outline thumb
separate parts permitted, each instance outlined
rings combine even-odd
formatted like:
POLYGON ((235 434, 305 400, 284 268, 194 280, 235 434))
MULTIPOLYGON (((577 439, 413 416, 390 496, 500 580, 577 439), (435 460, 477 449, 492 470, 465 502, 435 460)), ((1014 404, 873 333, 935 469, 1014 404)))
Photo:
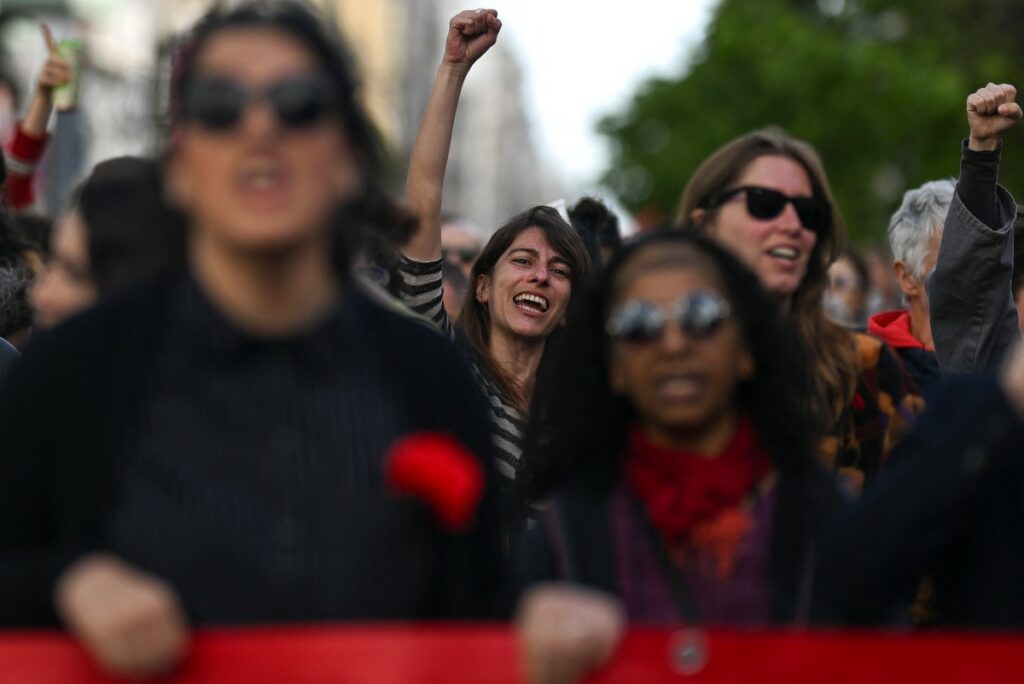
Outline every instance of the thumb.
POLYGON ((1003 116, 1015 119, 1021 119, 1023 114, 1021 106, 1018 103, 1012 102, 1001 104, 998 108, 998 113, 1003 116))

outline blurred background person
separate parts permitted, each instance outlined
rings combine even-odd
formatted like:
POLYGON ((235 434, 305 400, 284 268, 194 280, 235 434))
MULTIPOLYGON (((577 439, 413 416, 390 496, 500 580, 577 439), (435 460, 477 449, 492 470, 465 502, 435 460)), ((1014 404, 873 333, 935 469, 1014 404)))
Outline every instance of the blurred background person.
POLYGON ((0 402, 0 577, 0 622, 18 625, 63 623, 107 669, 120 674, 151 675, 167 672, 186 655, 190 625, 356 619, 467 617, 493 614, 502 583, 501 552, 485 408, 469 370, 448 343, 432 331, 374 303, 358 284, 351 264, 367 198, 376 196, 377 148, 341 47, 305 3, 267 0, 214 11, 195 27, 173 86, 178 118, 166 165, 166 188, 188 218, 187 270, 109 300, 35 340, 12 373, 0 402), (439 523, 424 502, 396 495, 386 481, 387 452, 398 439, 424 432, 448 434, 481 488, 456 528, 439 523))
POLYGON ((37 273, 37 266, 41 262, 31 246, 19 238, 10 216, 0 215, 0 338, 13 348, 20 349, 27 343, 32 323, 32 314, 28 299, 28 291, 37 273))
POLYGON ((603 648, 617 613, 633 624, 699 624, 744 626, 805 623, 816 614, 810 599, 814 542, 837 499, 832 477, 814 457, 810 414, 802 400, 799 353, 789 327, 751 273, 726 251, 702 237, 675 231, 650 234, 623 248, 571 315, 564 338, 558 340, 551 375, 543 377, 532 415, 527 481, 555 497, 540 524, 528 533, 519 558, 526 583, 556 580, 570 584, 541 586, 525 594, 519 617, 529 671, 574 667, 584 654, 584 664, 596 665, 582 644, 603 648), (605 592, 603 599, 572 585, 605 592), (605 616, 588 622, 588 614, 605 616))
POLYGON ((55 225, 51 241, 51 251, 42 273, 31 288, 30 295, 36 327, 51 328, 73 315, 91 306, 101 297, 144 283, 170 271, 182 269, 184 260, 184 227, 180 218, 164 201, 161 173, 157 162, 137 157, 122 157, 100 162, 77 191, 71 207, 55 225))
POLYGON ((876 313, 898 309, 902 306, 901 292, 892 267, 891 252, 887 248, 875 247, 870 247, 863 250, 863 256, 868 268, 869 278, 869 292, 866 306, 868 318, 876 313))
POLYGON ((945 221, 955 192, 955 183, 949 179, 929 182, 906 193, 899 208, 892 216, 888 229, 889 240, 894 259, 893 268, 906 302, 906 308, 872 315, 868 330, 895 350, 915 387, 912 391, 928 396, 941 382, 941 374, 932 339, 928 294, 926 284, 936 264, 945 221))
POLYGON ((568 212, 571 223, 580 234, 589 251, 592 262, 597 268, 606 263, 622 244, 618 218, 604 203, 594 197, 583 197, 568 212))
POLYGON ((829 266, 828 272, 829 284, 825 294, 824 305, 829 316, 832 321, 849 329, 861 332, 866 331, 867 321, 867 302, 870 284, 868 266, 859 251, 848 249, 829 266))
POLYGON ((461 267, 454 265, 446 259, 442 266, 442 284, 444 291, 443 306, 453 324, 457 324, 463 307, 468 289, 468 280, 461 267))
MULTIPOLYGON (((24 117, 16 124, 5 148, 7 169, 7 175, 4 185, 4 190, 7 206, 14 210, 30 207, 35 198, 34 186, 36 169, 45 150, 49 137, 47 129, 53 106, 54 89, 68 81, 71 76, 71 66, 57 54, 57 46, 48 26, 42 23, 41 28, 49 56, 40 71, 24 117)), ((12 91, 12 107, 17 111, 16 91, 12 91)))
POLYGON ((890 446, 898 408, 904 399, 902 370, 892 351, 875 338, 845 330, 827 319, 822 301, 828 282, 828 268, 838 255, 845 240, 845 225, 835 204, 824 167, 814 148, 775 127, 740 135, 709 156, 694 173, 682 195, 676 222, 684 229, 710 236, 735 254, 758 277, 764 290, 781 305, 779 310, 795 325, 802 360, 813 381, 803 396, 815 418, 813 425, 819 432, 819 452, 824 461, 841 472, 849 488, 858 492, 879 470, 890 446))
POLYGON ((446 262, 461 270, 467 281, 470 276, 473 265, 481 250, 482 244, 479 238, 479 228, 467 219, 453 215, 443 215, 441 219, 441 234, 442 256, 446 262))

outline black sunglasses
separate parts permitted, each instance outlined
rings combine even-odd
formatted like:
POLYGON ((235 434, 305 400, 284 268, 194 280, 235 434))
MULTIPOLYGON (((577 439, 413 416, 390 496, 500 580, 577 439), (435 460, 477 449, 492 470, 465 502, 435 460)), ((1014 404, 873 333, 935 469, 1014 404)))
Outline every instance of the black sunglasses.
POLYGON ((211 131, 227 131, 239 123, 247 106, 254 101, 267 101, 272 107, 278 122, 284 127, 298 130, 312 127, 319 123, 331 113, 336 103, 336 95, 332 82, 324 75, 308 75, 283 79, 264 88, 252 88, 235 80, 223 77, 199 76, 187 88, 183 101, 182 116, 211 131))
POLYGON ((820 233, 829 226, 831 213, 829 203, 813 197, 791 197, 773 189, 757 186, 742 186, 725 191, 711 200, 705 208, 712 209, 720 207, 736 195, 744 192, 746 199, 746 208, 751 217, 761 220, 770 220, 780 216, 788 203, 792 203, 804 228, 820 233))
POLYGON ((715 333, 731 314, 730 306, 721 296, 711 290, 699 290, 681 299, 666 312, 656 304, 642 300, 630 300, 618 307, 606 321, 606 332, 614 339, 634 343, 649 343, 661 338, 669 322, 675 322, 685 334, 694 339, 706 339, 715 333))

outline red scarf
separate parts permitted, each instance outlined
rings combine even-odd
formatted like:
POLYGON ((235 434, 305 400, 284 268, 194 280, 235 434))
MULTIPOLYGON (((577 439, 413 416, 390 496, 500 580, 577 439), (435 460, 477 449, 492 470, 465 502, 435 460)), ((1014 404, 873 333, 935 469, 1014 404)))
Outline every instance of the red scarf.
POLYGON ((645 506, 651 523, 669 544, 674 545, 684 541, 703 547, 711 527, 727 527, 734 532, 725 536, 733 537, 744 532, 749 526, 736 524, 743 500, 750 495, 771 469, 770 460, 757 438, 752 422, 742 416, 731 440, 721 453, 713 458, 654 445, 637 427, 632 432, 625 473, 629 485, 645 506))

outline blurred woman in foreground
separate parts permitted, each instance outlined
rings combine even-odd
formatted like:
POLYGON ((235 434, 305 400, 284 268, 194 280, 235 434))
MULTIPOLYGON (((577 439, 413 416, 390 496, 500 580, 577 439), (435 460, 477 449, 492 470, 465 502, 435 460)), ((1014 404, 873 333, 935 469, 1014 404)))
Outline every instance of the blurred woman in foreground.
POLYGON ((172 668, 187 651, 188 625, 350 619, 424 618, 487 615, 502 579, 484 407, 469 371, 446 342, 413 321, 377 305, 352 276, 350 240, 364 218, 357 202, 374 188, 375 145, 340 47, 305 5, 291 2, 257 2, 211 13, 194 29, 175 84, 178 119, 166 168, 169 193, 188 218, 188 272, 110 301, 33 342, 0 398, 0 578, 0 622, 20 625, 63 622, 109 670, 144 676, 172 668), (435 519, 422 504, 388 490, 387 455, 396 439, 422 432, 448 434, 444 451, 479 489, 469 492, 457 521, 435 519), (409 357, 413 346, 431 359, 429 366, 409 357))
POLYGON ((650 235, 622 249, 573 313, 555 357, 558 379, 544 377, 536 402, 529 449, 531 483, 539 495, 558 483, 542 524, 527 534, 519 560, 527 584, 551 579, 570 584, 538 585, 526 593, 519 612, 529 669, 537 681, 567 681, 562 675, 576 667, 577 676, 609 654, 623 619, 636 623, 693 623, 755 625, 804 623, 815 617, 811 569, 816 536, 835 499, 830 478, 812 456, 810 417, 799 395, 803 385, 793 340, 754 277, 730 255, 705 239, 675 232, 650 235))

